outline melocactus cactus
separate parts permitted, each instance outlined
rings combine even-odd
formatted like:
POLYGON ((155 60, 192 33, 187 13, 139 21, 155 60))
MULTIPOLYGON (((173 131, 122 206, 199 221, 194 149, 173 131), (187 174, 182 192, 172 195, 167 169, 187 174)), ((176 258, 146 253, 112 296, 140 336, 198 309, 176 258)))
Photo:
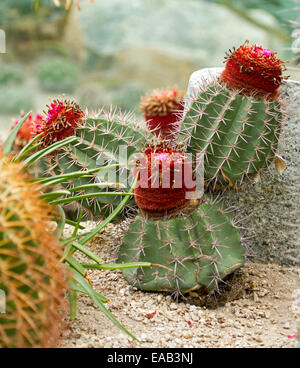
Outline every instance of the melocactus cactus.
MULTIPOLYGON (((39 131, 41 127, 43 117, 42 116, 38 114, 34 117, 31 113, 22 126, 19 130, 16 136, 14 143, 14 147, 18 150, 23 148, 39 131)), ((18 124, 19 120, 14 123, 14 126, 18 124)), ((21 118, 25 116, 23 115, 22 114, 21 118)))
POLYGON ((260 171, 269 167, 275 157, 284 119, 283 102, 278 89, 283 80, 282 71, 285 65, 272 52, 257 45, 250 46, 247 42, 245 44, 227 55, 225 68, 221 75, 204 82, 199 81, 199 89, 195 95, 188 97, 189 106, 181 125, 180 139, 186 145, 187 151, 194 154, 198 153, 203 154, 204 166, 204 174, 208 183, 216 184, 226 187, 237 187, 258 175, 260 171))
POLYGON ((63 255, 63 250, 57 239, 46 230, 47 224, 51 219, 51 208, 39 198, 39 192, 37 186, 30 183, 22 172, 22 165, 10 163, 8 159, 0 154, 0 170, 1 174, 0 191, 0 288, 6 294, 6 309, 4 314, 0 314, 0 347, 49 347, 56 345, 62 325, 62 312, 65 306, 65 301, 63 293, 67 286, 65 267, 60 261, 63 255))
POLYGON ((153 90, 151 94, 146 96, 141 97, 141 103, 140 108, 146 119, 148 128, 153 134, 162 138, 175 139, 179 129, 179 120, 181 119, 184 106, 183 100, 184 96, 184 92, 180 91, 176 88, 169 88, 165 90, 153 90))
POLYGON ((134 173, 134 177, 138 174, 138 182, 134 192, 134 197, 137 204, 144 214, 150 216, 169 216, 182 210, 191 204, 191 194, 196 191, 196 186, 193 177, 192 165, 182 152, 175 148, 170 147, 167 143, 161 142, 162 143, 149 145, 144 151, 137 163, 134 173))
POLYGON ((44 148, 56 142, 64 139, 75 134, 76 130, 83 120, 85 114, 75 102, 64 99, 58 99, 51 102, 50 106, 47 105, 48 109, 44 118, 40 131, 43 135, 40 139, 44 148))

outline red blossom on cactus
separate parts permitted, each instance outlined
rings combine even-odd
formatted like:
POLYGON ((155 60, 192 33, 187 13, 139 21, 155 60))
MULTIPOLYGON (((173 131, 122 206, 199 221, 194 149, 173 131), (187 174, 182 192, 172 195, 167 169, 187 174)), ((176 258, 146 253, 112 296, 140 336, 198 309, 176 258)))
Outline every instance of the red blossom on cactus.
POLYGON ((258 97, 267 97, 265 96, 275 97, 278 93, 278 89, 283 80, 282 72, 285 71, 284 62, 277 58, 276 53, 255 44, 250 46, 248 40, 244 44, 237 49, 233 48, 233 51, 229 50, 225 59, 226 61, 225 68, 221 75, 221 80, 226 83, 229 87, 233 88, 242 89, 242 92, 246 94, 254 94, 258 97))
POLYGON ((72 101, 64 99, 59 99, 51 102, 50 107, 47 104, 48 110, 45 114, 45 118, 43 119, 43 123, 39 132, 43 133, 41 138, 42 146, 46 147, 54 143, 64 139, 75 134, 77 128, 81 123, 85 115, 83 111, 80 109, 79 105, 72 101))
POLYGON ((151 95, 141 97, 141 104, 140 109, 144 114, 148 127, 156 136, 160 136, 161 138, 172 139, 176 138, 179 128, 178 122, 181 120, 184 107, 183 99, 184 95, 184 92, 180 91, 175 87, 173 88, 169 88, 165 90, 153 90, 151 95))
MULTIPOLYGON (((31 113, 19 130, 16 136, 14 144, 16 148, 23 148, 39 131, 41 127, 42 121, 42 116, 38 114, 33 118, 34 117, 31 113)), ((18 124, 19 120, 18 120, 14 122, 13 126, 15 126, 18 124)), ((21 118, 25 117, 22 113, 21 118)))
POLYGON ((193 181, 193 177, 192 166, 183 153, 178 150, 174 149, 163 143, 156 146, 150 145, 138 161, 134 171, 134 177, 138 175, 138 182, 134 192, 134 197, 137 204, 142 211, 149 215, 162 215, 176 212, 186 207, 190 202, 187 192, 195 192, 196 187, 193 181))

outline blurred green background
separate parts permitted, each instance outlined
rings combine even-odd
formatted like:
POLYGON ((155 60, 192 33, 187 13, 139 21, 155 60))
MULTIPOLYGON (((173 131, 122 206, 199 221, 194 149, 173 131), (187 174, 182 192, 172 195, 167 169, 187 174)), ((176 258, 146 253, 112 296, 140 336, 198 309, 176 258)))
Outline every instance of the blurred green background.
MULTIPOLYGON (((297 67, 298 55, 292 47, 298 41, 291 36, 300 37, 300 25, 298 26, 300 2, 296 0, 118 0, 96 0, 92 3, 82 0, 80 12, 74 4, 67 12, 63 7, 57 8, 51 0, 0 0, 0 28, 6 32, 6 54, 0 54, 0 133, 6 133, 13 120, 18 118, 22 110, 27 111, 32 109, 34 113, 40 113, 52 97, 63 94, 74 99, 89 110, 96 110, 102 106, 117 105, 126 110, 134 110, 138 115, 140 96, 154 88, 162 88, 175 85, 185 90, 191 73, 196 70, 207 67, 222 66, 225 51, 233 46, 239 46, 247 39, 252 43, 258 43, 277 52, 281 58, 290 60, 288 73, 292 79, 300 80, 300 73, 297 67)), ((63 6, 64 0, 60 0, 63 6)))

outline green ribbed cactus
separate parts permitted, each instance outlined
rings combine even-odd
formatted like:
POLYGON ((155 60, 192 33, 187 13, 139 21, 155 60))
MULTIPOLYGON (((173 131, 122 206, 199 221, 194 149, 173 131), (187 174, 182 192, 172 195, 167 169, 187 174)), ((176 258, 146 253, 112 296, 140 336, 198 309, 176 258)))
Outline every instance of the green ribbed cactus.
MULTIPOLYGON (((112 171, 106 170, 88 177, 74 178, 62 185, 66 188, 73 191, 74 196, 82 195, 82 188, 89 198, 82 199, 79 203, 89 215, 97 217, 101 215, 107 216, 122 200, 121 196, 104 195, 98 196, 99 192, 108 191, 113 187, 118 189, 129 175, 126 158, 124 154, 129 158, 132 154, 138 151, 147 134, 146 130, 135 122, 131 115, 122 113, 118 111, 100 111, 91 118, 83 115, 74 120, 75 113, 70 117, 63 116, 64 112, 60 111, 61 106, 70 106, 70 102, 61 100, 52 102, 45 124, 42 129, 43 135, 41 139, 43 146, 48 146, 54 142, 70 135, 78 136, 78 141, 62 148, 53 155, 48 157, 48 168, 45 175, 55 175, 95 169, 105 165, 120 165, 115 171, 117 176, 111 178, 112 171), (105 188, 100 185, 105 182, 110 182, 112 186, 105 188), (58 131, 50 128, 59 125, 58 131), (124 153, 119 147, 124 146, 124 153), (65 127, 64 121, 69 122, 65 127)), ((73 103, 70 108, 74 108, 75 112, 80 111, 78 105, 73 103)))
POLYGON ((282 110, 282 104, 280 100, 270 100, 240 94, 235 90, 230 90, 216 80, 211 83, 202 87, 197 97, 192 101, 181 125, 181 139, 187 147, 187 151, 194 154, 198 153, 203 154, 205 177, 208 181, 226 186, 239 186, 247 179, 257 174, 260 170, 268 167, 274 159, 278 145, 278 141, 282 128, 283 115, 282 110))
POLYGON ((4 306, 4 313, 0 313, 0 347, 47 347, 56 346, 63 323, 63 313, 65 306, 64 290, 68 289, 65 267, 60 261, 63 256, 63 250, 56 237, 46 229, 47 225, 52 218, 50 206, 40 199, 40 187, 27 181, 25 176, 22 172, 23 164, 14 164, 9 162, 8 158, 2 156, 0 151, 0 170, 1 174, 0 191, 0 288, 2 299, 5 295, 4 306))
POLYGON ((238 232, 235 226, 233 216, 224 209, 222 205, 208 201, 202 205, 187 218, 176 218, 165 221, 152 221, 140 216, 131 224, 119 250, 118 262, 128 262, 145 261, 154 264, 151 268, 145 269, 139 268, 123 270, 123 274, 129 283, 143 290, 154 291, 168 291, 173 293, 177 296, 186 292, 203 288, 209 291, 218 288, 218 283, 227 275, 243 265, 245 251, 238 232))
POLYGON ((181 126, 180 139, 185 145, 188 152, 203 155, 205 177, 209 183, 218 184, 222 186, 237 187, 244 183, 246 179, 252 179, 262 170, 268 168, 275 158, 284 118, 283 103, 279 88, 283 81, 282 71, 285 70, 284 62, 277 58, 275 53, 256 45, 250 45, 247 40, 242 46, 226 53, 226 64, 220 76, 210 77, 205 81, 197 81, 198 85, 194 91, 195 96, 187 96, 186 113, 181 126))

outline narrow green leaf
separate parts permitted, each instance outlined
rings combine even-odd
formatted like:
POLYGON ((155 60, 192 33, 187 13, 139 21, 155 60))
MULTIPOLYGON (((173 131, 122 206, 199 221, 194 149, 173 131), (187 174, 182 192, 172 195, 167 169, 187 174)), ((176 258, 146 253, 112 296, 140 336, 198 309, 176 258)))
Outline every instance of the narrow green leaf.
POLYGON ((25 159, 24 163, 27 167, 28 166, 33 163, 45 156, 67 145, 79 140, 79 138, 77 137, 72 136, 65 139, 55 143, 50 146, 43 149, 37 152, 25 159))
POLYGON ((75 248, 80 251, 99 264, 105 263, 104 262, 100 257, 95 254, 85 246, 77 242, 73 242, 72 245, 75 248))
POLYGON ((43 133, 39 133, 41 134, 36 135, 27 145, 22 148, 22 149, 18 154, 12 161, 15 162, 19 162, 23 160, 23 158, 33 150, 37 148, 41 145, 41 142, 33 146, 33 143, 41 137, 43 133))
POLYGON ((3 144, 3 153, 5 154, 9 154, 11 151, 17 134, 19 130, 27 119, 31 113, 32 112, 28 112, 17 124, 11 131, 6 139, 3 144))
POLYGON ((84 277, 86 273, 86 271, 84 267, 72 256, 70 254, 66 256, 64 260, 66 262, 70 265, 79 273, 84 277))
POLYGON ((66 218, 65 213, 61 206, 57 206, 57 208, 61 216, 60 220, 57 223, 57 227, 59 232, 58 237, 60 238, 62 236, 65 226, 66 218))
POLYGON ((70 197, 56 200, 51 201, 50 204, 55 204, 69 203, 80 200, 89 198, 105 196, 122 196, 130 194, 131 196, 131 193, 117 192, 99 192, 97 193, 89 193, 77 196, 70 197))
POLYGON ((59 197, 66 195, 71 195, 71 192, 67 190, 58 190, 60 191, 55 191, 47 193, 42 194, 40 197, 40 198, 49 202, 59 197))
POLYGON ((68 293, 68 297, 70 308, 70 320, 74 320, 76 319, 77 309, 77 292, 73 290, 69 290, 68 293))
MULTIPOLYGON (((84 293, 82 294, 88 295, 85 289, 73 280, 69 280, 69 285, 72 289, 73 290, 77 292, 84 293)), ((94 291, 97 295, 101 302, 106 303, 110 300, 101 294, 95 291, 94 291)))
POLYGON ((113 164, 115 165, 110 165, 93 169, 85 171, 79 171, 71 173, 58 175, 56 176, 36 178, 33 179, 32 182, 36 182, 42 184, 51 185, 66 181, 66 180, 71 179, 84 177, 88 177, 95 173, 108 169, 117 167, 120 165, 118 164, 113 164))
POLYGON ((74 269, 72 271, 74 279, 84 288, 86 292, 92 299, 102 312, 118 327, 124 332, 135 340, 139 342, 140 342, 137 338, 122 325, 112 314, 104 305, 97 294, 93 289, 86 279, 79 273, 74 269))
POLYGON ((115 218, 124 207, 127 202, 131 196, 133 192, 138 179, 137 175, 136 178, 129 192, 112 213, 99 225, 92 231, 86 234, 81 234, 85 237, 84 238, 80 240, 80 244, 84 245, 92 239, 98 233, 109 223, 115 218))
MULTIPOLYGON (((71 226, 75 227, 77 226, 77 222, 73 221, 69 219, 66 219, 66 224, 70 225, 71 226)), ((83 225, 79 224, 78 227, 78 229, 84 230, 85 228, 83 225)))
POLYGON ((102 183, 86 184, 79 186, 68 189, 72 192, 94 188, 112 187, 120 187, 117 183, 109 182, 104 182, 102 183))
POLYGON ((73 237, 76 237, 79 229, 81 228, 82 230, 82 226, 80 224, 83 214, 83 210, 81 207, 80 211, 76 225, 72 234, 73 237))
POLYGON ((135 262, 131 263, 113 264, 103 264, 105 263, 99 264, 82 264, 83 267, 87 269, 104 269, 108 270, 123 269, 129 268, 144 267, 150 267, 154 264, 147 262, 135 262))

